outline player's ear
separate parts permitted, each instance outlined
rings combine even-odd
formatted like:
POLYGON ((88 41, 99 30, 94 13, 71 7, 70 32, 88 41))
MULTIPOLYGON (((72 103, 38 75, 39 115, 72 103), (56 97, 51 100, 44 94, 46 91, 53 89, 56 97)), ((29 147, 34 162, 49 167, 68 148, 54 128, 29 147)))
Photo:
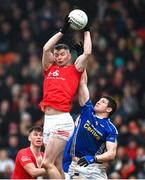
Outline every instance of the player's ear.
POLYGON ((107 107, 107 111, 109 114, 112 110, 112 108, 111 107, 107 107))
POLYGON ((70 60, 72 58, 72 54, 70 53, 68 55, 70 60))
POLYGON ((30 142, 31 140, 31 138, 29 134, 28 139, 30 142))

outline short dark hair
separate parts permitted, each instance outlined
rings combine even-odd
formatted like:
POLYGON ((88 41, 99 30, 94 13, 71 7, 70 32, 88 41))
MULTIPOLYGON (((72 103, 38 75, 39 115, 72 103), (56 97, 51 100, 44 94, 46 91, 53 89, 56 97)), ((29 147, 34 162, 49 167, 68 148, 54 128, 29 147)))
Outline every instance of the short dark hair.
POLYGON ((104 96, 101 98, 106 98, 109 102, 108 103, 108 107, 111 107, 112 109, 112 110, 109 114, 109 116, 112 116, 115 111, 116 111, 117 107, 117 103, 116 102, 112 97, 108 96, 104 96))
POLYGON ((70 50, 70 49, 68 45, 64 44, 58 44, 54 46, 54 49, 57 50, 63 49, 71 51, 70 50))
POLYGON ((29 129, 29 133, 33 132, 31 131, 43 132, 43 128, 40 126, 34 126, 29 129))

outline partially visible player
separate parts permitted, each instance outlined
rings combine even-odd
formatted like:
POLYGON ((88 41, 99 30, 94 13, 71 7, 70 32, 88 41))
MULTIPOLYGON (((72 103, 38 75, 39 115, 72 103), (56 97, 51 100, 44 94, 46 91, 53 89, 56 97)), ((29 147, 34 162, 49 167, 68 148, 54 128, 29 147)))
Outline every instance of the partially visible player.
POLYGON ((12 179, 34 179, 40 176, 46 176, 46 172, 44 168, 41 168, 42 161, 43 157, 43 152, 40 150, 43 144, 43 132, 42 134, 43 129, 39 126, 34 126, 29 130, 29 134, 28 139, 30 142, 30 147, 21 149, 18 153, 16 157, 15 163, 15 167, 12 175, 12 179))
MULTIPOLYGON (((72 179, 75 178, 80 179, 78 178, 87 179, 107 179, 105 168, 103 164, 104 162, 112 160, 115 158, 117 146, 117 138, 118 132, 114 125, 111 122, 109 117, 113 114, 116 109, 116 102, 109 96, 105 96, 101 97, 99 101, 95 104, 94 108, 89 96, 89 92, 87 86, 87 76, 85 71, 82 76, 80 81, 79 92, 79 102, 81 106, 80 118, 78 123, 77 128, 73 136, 73 140, 71 146, 72 162, 69 168, 69 175, 72 179)), ((70 150, 69 146, 68 148, 69 152, 70 150)))
POLYGON ((59 40, 63 37, 69 26, 69 20, 70 19, 66 18, 63 28, 57 33, 49 39, 43 47, 43 51, 42 64, 44 72, 43 94, 43 98, 40 104, 42 110, 45 114, 44 119, 44 139, 45 149, 44 160, 42 165, 47 171, 49 178, 53 179, 57 178, 61 179, 64 178, 64 175, 62 167, 62 161, 64 148, 67 141, 71 135, 74 129, 74 123, 72 118, 70 114, 71 104, 73 98, 77 90, 80 78, 82 73, 86 67, 88 59, 88 57, 91 53, 92 46, 90 34, 89 30, 85 29, 83 33, 84 35, 84 50, 80 56, 79 55, 74 64, 71 64, 71 55, 69 47, 65 44, 57 44, 59 40))

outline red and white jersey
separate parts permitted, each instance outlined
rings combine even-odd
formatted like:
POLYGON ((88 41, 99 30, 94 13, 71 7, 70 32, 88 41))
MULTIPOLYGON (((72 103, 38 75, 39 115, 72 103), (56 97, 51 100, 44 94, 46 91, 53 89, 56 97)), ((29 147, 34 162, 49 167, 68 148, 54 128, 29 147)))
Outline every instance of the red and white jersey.
POLYGON ((74 96, 77 90, 80 78, 82 73, 77 71, 75 65, 70 65, 62 67, 60 67, 55 64, 53 64, 50 68, 44 71, 44 75, 43 94, 43 98, 40 104, 40 106, 43 112, 45 111, 45 107, 48 106, 49 106, 57 110, 64 112, 69 112, 71 108, 71 103, 74 96))
MULTIPOLYGON (((32 152, 30 148, 30 147, 22 149, 18 152, 18 153, 16 157, 15 163, 15 167, 12 175, 12 179, 33 179, 33 177, 31 176, 25 171, 24 166, 30 163, 32 163, 36 166, 35 167, 39 168, 37 166, 36 160, 33 153, 32 152)), ((41 152, 42 156, 43 158, 43 152, 41 152)))

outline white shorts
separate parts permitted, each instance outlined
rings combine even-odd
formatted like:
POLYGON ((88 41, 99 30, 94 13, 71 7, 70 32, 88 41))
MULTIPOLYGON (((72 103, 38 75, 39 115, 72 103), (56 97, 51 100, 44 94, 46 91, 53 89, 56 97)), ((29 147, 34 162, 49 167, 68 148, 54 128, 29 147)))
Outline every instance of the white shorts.
POLYGON ((67 141, 70 137, 72 134, 74 130, 74 122, 70 114, 68 113, 62 113, 64 114, 52 115, 45 115, 44 118, 43 135, 43 140, 44 144, 47 144, 48 140, 49 137, 53 137, 62 139, 67 141))
POLYGON ((86 167, 81 166, 77 165, 77 162, 72 161, 71 166, 70 164, 68 175, 69 173, 70 179, 91 179, 104 180, 108 179, 107 176, 105 168, 103 164, 99 164, 95 163, 91 164, 86 167))

